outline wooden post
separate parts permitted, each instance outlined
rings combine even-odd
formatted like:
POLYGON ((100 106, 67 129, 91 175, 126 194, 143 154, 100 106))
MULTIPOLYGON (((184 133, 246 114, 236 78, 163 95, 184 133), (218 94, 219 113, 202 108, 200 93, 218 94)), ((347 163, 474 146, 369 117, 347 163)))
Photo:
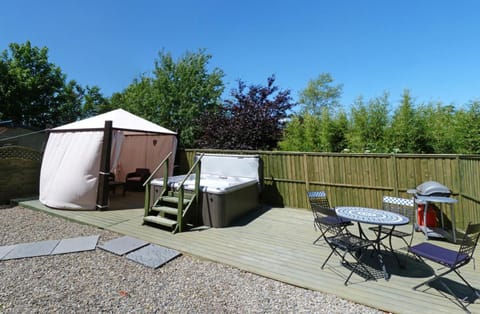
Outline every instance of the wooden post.
POLYGON ((309 174, 307 158, 307 154, 303 154, 303 159, 304 175, 306 191, 309 191, 310 189, 309 174))
POLYGON ((397 168, 397 162, 396 153, 392 153, 390 159, 393 166, 392 168, 393 172, 393 185, 394 195, 398 197, 399 195, 399 186, 397 168))
POLYGON ((103 210, 108 209, 109 197, 109 183, 110 165, 110 161, 112 138, 112 121, 105 121, 102 149, 100 164, 98 185, 97 196, 97 210, 103 210))

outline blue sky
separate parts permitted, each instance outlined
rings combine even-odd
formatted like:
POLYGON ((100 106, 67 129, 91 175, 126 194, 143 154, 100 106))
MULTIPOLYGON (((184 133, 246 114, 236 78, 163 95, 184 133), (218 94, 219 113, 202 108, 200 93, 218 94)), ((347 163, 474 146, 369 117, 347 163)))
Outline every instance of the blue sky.
POLYGON ((236 80, 241 79, 248 84, 266 84, 267 77, 275 73, 277 85, 283 89, 290 89, 295 100, 310 80, 325 72, 331 73, 337 84, 343 84, 342 104, 348 107, 359 95, 368 100, 388 91, 393 105, 397 105, 402 91, 408 87, 417 103, 441 100, 444 104, 464 105, 472 100, 480 100, 480 1, 470 0, 449 1, 439 0, 344 0, 328 1, 278 0, 274 1, 248 0, 237 1, 219 0, 132 1, 104 0, 62 1, 4 0, 0 12, 0 50, 5 50, 11 42, 22 43, 29 39, 34 46, 49 48, 49 60, 59 66, 69 79, 73 79, 83 86, 99 86, 106 97, 123 90, 140 74, 152 71, 159 51, 170 52, 176 59, 188 51, 195 52, 202 48, 212 55, 210 66, 222 69, 227 92, 236 86, 236 80))

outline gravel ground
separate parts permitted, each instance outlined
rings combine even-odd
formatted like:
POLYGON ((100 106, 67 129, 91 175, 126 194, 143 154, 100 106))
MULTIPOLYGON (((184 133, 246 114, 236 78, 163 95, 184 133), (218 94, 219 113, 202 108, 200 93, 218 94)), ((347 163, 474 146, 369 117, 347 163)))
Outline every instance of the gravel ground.
MULTIPOLYGON (((127 313, 334 313, 384 313, 375 309, 353 303, 331 295, 296 287, 236 269, 228 266, 186 255, 182 255, 158 269, 154 270, 97 248, 93 251, 69 254, 0 261, 0 313, 90 312, 127 313)), ((100 235, 99 244, 121 236, 115 233, 71 222, 39 212, 20 207, 0 208, 0 245, 6 245, 92 235, 100 235)))

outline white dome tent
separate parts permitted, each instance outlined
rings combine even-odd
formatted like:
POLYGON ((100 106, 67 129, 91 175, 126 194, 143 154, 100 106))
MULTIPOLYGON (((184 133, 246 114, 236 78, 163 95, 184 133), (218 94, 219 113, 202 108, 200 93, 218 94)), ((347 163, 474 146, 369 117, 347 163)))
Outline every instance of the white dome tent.
MULTIPOLYGON (((133 172, 137 168, 148 168, 152 171, 171 151, 169 175, 173 173, 173 165, 177 143, 176 133, 121 109, 117 109, 100 115, 51 129, 43 157, 40 176, 40 192, 39 199, 42 204, 53 208, 79 210, 107 208, 108 204, 100 204, 99 197, 100 178, 110 172, 114 174, 117 180, 123 180, 128 172, 133 172)), ((164 176, 162 171, 158 176, 164 176)))

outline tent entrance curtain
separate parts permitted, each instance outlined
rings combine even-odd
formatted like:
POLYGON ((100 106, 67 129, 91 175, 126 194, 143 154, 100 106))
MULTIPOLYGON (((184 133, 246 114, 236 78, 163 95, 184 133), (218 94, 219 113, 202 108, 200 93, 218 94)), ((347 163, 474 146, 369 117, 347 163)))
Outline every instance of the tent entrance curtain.
POLYGON ((96 131, 89 131, 85 132, 77 132, 51 133, 49 137, 42 162, 40 181, 40 201, 45 205, 56 208, 75 209, 90 209, 95 208, 96 203, 98 180, 98 175, 100 164, 101 147, 103 142, 103 133, 96 131))
POLYGON ((118 172, 117 168, 119 163, 121 150, 125 137, 124 132, 122 131, 114 131, 113 133, 111 149, 111 161, 110 172, 114 174, 117 178, 118 172))

